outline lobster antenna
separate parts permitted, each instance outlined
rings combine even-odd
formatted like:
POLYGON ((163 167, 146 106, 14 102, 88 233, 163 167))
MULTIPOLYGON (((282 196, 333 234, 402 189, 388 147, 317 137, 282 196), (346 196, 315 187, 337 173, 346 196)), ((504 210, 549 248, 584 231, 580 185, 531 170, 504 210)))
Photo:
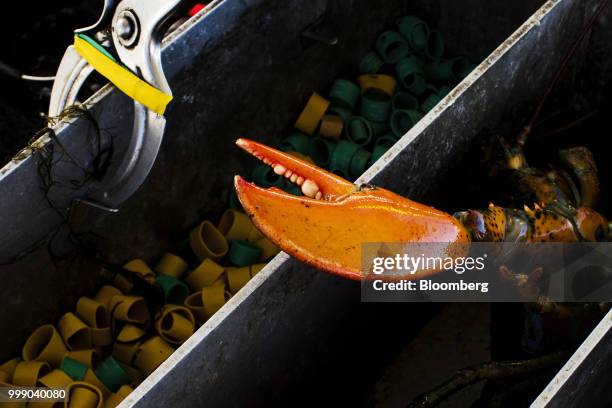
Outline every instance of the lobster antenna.
POLYGON ((530 121, 517 138, 517 144, 520 146, 524 146, 533 126, 540 114, 550 94, 559 81, 569 62, 572 58, 588 32, 591 30, 596 21, 607 5, 608 0, 602 0, 596 10, 594 14, 582 30, 579 36, 572 46, 570 50, 565 56, 553 79, 546 90, 543 96, 534 112, 530 121))

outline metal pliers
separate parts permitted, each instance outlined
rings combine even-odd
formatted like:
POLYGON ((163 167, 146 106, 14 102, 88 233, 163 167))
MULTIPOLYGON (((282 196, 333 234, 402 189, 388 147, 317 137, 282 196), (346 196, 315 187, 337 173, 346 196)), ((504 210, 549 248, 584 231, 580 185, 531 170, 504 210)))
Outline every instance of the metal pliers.
MULTIPOLYGON (((148 85, 171 98, 171 90, 167 82, 161 62, 161 44, 167 24, 182 0, 105 0, 102 14, 94 25, 74 31, 77 38, 84 38, 102 54, 124 67, 148 85)), ((162 112, 153 110, 135 99, 134 117, 132 135, 125 155, 114 172, 105 176, 92 195, 81 201, 102 209, 114 212, 118 211, 119 206, 141 186, 148 175, 157 157, 163 136, 166 122, 162 112)), ((58 116, 67 107, 74 104, 80 89, 95 68, 79 52, 72 44, 67 48, 57 72, 50 99, 49 116, 58 116)))

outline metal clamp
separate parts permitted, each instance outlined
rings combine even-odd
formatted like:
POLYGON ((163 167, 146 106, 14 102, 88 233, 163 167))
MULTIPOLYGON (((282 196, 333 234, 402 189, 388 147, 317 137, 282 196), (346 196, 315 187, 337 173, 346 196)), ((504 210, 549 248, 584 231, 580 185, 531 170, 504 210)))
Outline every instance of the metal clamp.
MULTIPOLYGON (((86 35, 94 40, 127 68, 154 87, 171 96, 171 91, 166 79, 161 62, 161 42, 163 38, 163 27, 182 0, 105 0, 102 14, 96 23, 89 27, 75 30, 75 34, 86 35)), ((114 173, 107 176, 100 184, 93 195, 81 201, 96 207, 113 212, 141 186, 148 175, 157 157, 165 129, 165 118, 135 100, 134 119, 131 138, 125 155, 114 173)), ((74 46, 68 46, 57 72, 51 95, 49 110, 49 116, 57 116, 68 106, 74 104, 80 89, 94 69, 77 51, 74 46)))

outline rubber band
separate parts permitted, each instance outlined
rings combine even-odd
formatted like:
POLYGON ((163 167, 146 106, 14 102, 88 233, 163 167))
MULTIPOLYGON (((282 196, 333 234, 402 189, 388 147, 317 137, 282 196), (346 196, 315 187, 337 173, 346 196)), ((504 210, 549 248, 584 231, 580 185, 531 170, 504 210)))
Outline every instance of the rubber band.
POLYGON ((363 148, 359 148, 354 154, 350 162, 349 174, 352 179, 356 179, 362 174, 363 174, 368 167, 369 163, 371 159, 371 153, 363 148))
POLYGON ((52 370, 50 364, 44 361, 22 361, 17 365, 13 374, 13 384, 17 386, 28 387, 33 387, 37 386, 38 380, 47 374, 52 370))
POLYGON ((67 392, 67 397, 65 405, 66 408, 102 408, 104 399, 104 392, 94 385, 86 382, 78 381, 69 384, 67 392))
POLYGON ((76 51, 102 75, 128 96, 160 115, 164 114, 167 104, 172 100, 172 96, 163 92, 144 81, 130 71, 108 57, 86 40, 77 35, 74 37, 74 46, 76 51))
POLYGON ((361 92, 360 87, 351 81, 344 79, 336 79, 331 88, 329 95, 329 99, 332 105, 337 106, 341 106, 351 111, 354 109, 359 99, 361 92))
POLYGON ((135 366, 146 376, 148 376, 174 352, 174 348, 159 336, 153 336, 141 345, 135 359, 135 366))
POLYGON ((251 264, 255 263, 259 260, 262 253, 261 249, 257 245, 256 247, 257 243, 251 244, 245 241, 237 240, 231 240, 230 243, 229 259, 231 263, 237 266, 247 266, 251 264))
POLYGON ((132 324, 126 324, 120 331, 116 337, 116 341, 122 343, 132 343, 137 341, 143 338, 146 332, 141 328, 132 324))
POLYGON ((392 132, 398 137, 401 137, 419 121, 423 116, 423 114, 415 110, 397 110, 392 113, 390 124, 392 132))
POLYGON ((155 272, 141 259, 135 259, 123 265, 123 268, 127 270, 135 273, 148 282, 152 284, 155 279, 155 272))
POLYGON ((118 393, 120 392, 122 387, 130 387, 131 384, 138 384, 143 381, 144 378, 142 374, 137 368, 131 366, 120 361, 118 361, 118 362, 121 367, 125 372, 130 377, 131 381, 130 385, 122 385, 118 391, 116 392, 118 393))
POLYGON ((63 371, 59 369, 55 369, 43 376, 37 381, 45 387, 54 388, 66 388, 74 380, 63 371))
POLYGON ((360 147, 360 146, 356 144, 346 140, 340 140, 337 144, 332 154, 329 167, 331 171, 344 177, 345 178, 349 178, 350 166, 351 160, 353 156, 360 147))
POLYGON ((361 103, 360 112, 361 116, 373 122, 386 122, 389 118, 392 107, 391 98, 388 94, 380 90, 374 89, 369 89, 364 92, 361 103))
POLYGON ((72 312, 68 312, 61 317, 58 323, 58 329, 66 345, 69 350, 81 350, 91 348, 92 345, 91 332, 88 326, 72 312))
POLYGON ((112 392, 116 392, 122 385, 126 385, 131 383, 132 379, 112 356, 106 358, 94 372, 97 378, 112 392))
POLYGON ((0 365, 0 373, 4 373, 8 376, 8 380, 5 382, 12 382, 13 373, 14 373, 16 367, 19 363, 20 362, 24 360, 20 359, 22 358, 16 357, 5 362, 0 365))
POLYGON ((202 298, 202 293, 200 289, 199 291, 195 292, 190 295, 185 299, 184 306, 188 308, 192 313, 197 322, 201 324, 205 322, 207 318, 202 298))
POLYGON ((204 287, 202 290, 202 301, 206 315, 210 317, 222 307, 226 303, 226 299, 225 286, 220 284, 215 284, 208 287, 204 287))
POLYGON ((195 327, 195 318, 189 309, 183 306, 171 305, 165 305, 162 310, 161 315, 156 322, 155 326, 158 333, 162 339, 171 344, 181 344, 189 338, 194 333, 195 327))
POLYGON ((368 144, 372 139, 373 135, 373 131, 369 121, 362 117, 354 116, 349 122, 346 128, 347 134, 347 138, 352 142, 360 146, 364 146, 368 144))
POLYGON ((280 142, 280 149, 286 152, 290 151, 294 151, 304 155, 308 155, 309 149, 310 137, 303 133, 296 132, 287 137, 280 142))
POLYGON ((396 22, 397 27, 402 35, 406 39, 413 49, 419 51, 424 50, 427 45, 427 41, 429 33, 428 25, 420 19, 414 16, 408 16, 400 17, 396 22))
POLYGON ((424 112, 428 112, 434 108, 442 99, 438 94, 434 93, 430 94, 429 94, 421 104, 421 110, 424 112))
POLYGON ((335 142, 331 140, 318 137, 316 137, 311 140, 310 147, 310 153, 309 155, 317 165, 324 167, 328 165, 331 155, 335 146, 335 142))
POLYGON ((319 136, 330 139, 337 140, 339 139, 343 131, 344 123, 343 119, 339 116, 325 114, 322 119, 319 130, 319 136))
POLYGON ((160 285, 163 291, 165 303, 175 304, 179 305, 183 303, 185 299, 189 294, 189 287, 183 282, 173 277, 161 274, 156 279, 156 283, 160 285))
POLYGON ((186 270, 189 265, 181 258, 171 253, 166 252, 162 256, 155 268, 158 273, 174 277, 180 279, 186 270))
POLYGON ((120 295, 122 296, 114 296, 111 300, 111 308, 110 308, 113 319, 130 323, 143 324, 147 323, 149 321, 150 317, 145 300, 142 296, 120 295))
POLYGON ((83 380, 88 369, 88 366, 84 364, 69 357, 65 357, 60 365, 59 369, 67 375, 74 381, 79 381, 83 380))
POLYGON ((419 103, 418 99, 409 93, 405 92, 397 92, 392 100, 392 110, 415 110, 419 109, 419 103))
POLYGON ((318 126, 321 119, 329 106, 329 101, 314 92, 313 92, 304 109, 296 121, 294 127, 309 135, 313 134, 318 126))
POLYGON ((247 240, 250 233, 254 227, 248 216, 244 213, 231 209, 227 209, 222 215, 217 227, 227 240, 247 240))
POLYGON ((249 265, 244 267, 233 268, 227 272, 227 276, 229 289, 232 294, 236 294, 251 278, 250 269, 249 265))
POLYGON ((468 60, 464 57, 456 57, 451 59, 439 60, 428 63, 424 66, 424 71, 427 77, 432 81, 439 83, 449 83, 456 82, 462 79, 469 66, 468 60))
POLYGON ((423 62, 414 56, 413 57, 405 58, 396 64, 396 71, 398 79, 406 89, 416 96, 420 95, 427 89, 427 85, 423 77, 423 62))
POLYGON ((134 283, 122 274, 116 274, 113 278, 113 285, 123 292, 127 294, 131 292, 134 286, 134 283))
POLYGON ((113 347, 111 354, 116 360, 126 364, 132 364, 137 353, 141 345, 141 342, 128 343, 124 343, 114 342, 113 347))
POLYGON ((380 34, 376 41, 376 47, 378 52, 382 58, 383 61, 388 64, 395 64, 410 53, 410 48, 408 44, 399 33, 391 30, 389 30, 380 34))
POLYGON ((397 83, 396 79, 388 75, 370 74, 365 75, 360 75, 357 79, 362 91, 362 94, 370 89, 376 89, 380 90, 384 92, 391 97, 394 95, 396 89, 397 83))
POLYGON ((255 226, 250 232, 248 237, 247 238, 247 242, 251 243, 255 242, 264 237, 264 236, 255 226))
POLYGON ((66 347, 60 335, 53 325, 43 325, 36 329, 27 340, 22 350, 22 357, 24 361, 46 361, 53 367, 58 367, 67 351, 66 347))
POLYGON ((108 285, 104 285, 97 293, 93 298, 96 301, 105 305, 106 309, 110 312, 111 301, 114 296, 119 296, 123 295, 123 292, 116 288, 112 286, 108 285))
POLYGON ((371 165, 372 165, 385 154, 388 149, 387 147, 383 146, 375 146, 372 153, 371 161, 371 165))
POLYGON ((352 112, 353 111, 346 108, 339 106, 334 105, 330 106, 327 112, 330 114, 338 116, 342 119, 344 124, 346 124, 353 114, 352 112))
POLYGON ((92 348, 93 349, 81 350, 76 350, 67 352, 65 356, 70 358, 87 366, 88 367, 97 367, 99 360, 99 354, 96 349, 92 348))
POLYGON ((190 245, 193 251, 200 260, 203 260, 208 257, 217 260, 226 255, 229 249, 229 246, 227 241, 223 235, 213 224, 208 221, 204 221, 190 232, 189 239, 190 245))
POLYGON ((201 262, 199 266, 185 278, 185 281, 189 286, 192 292, 200 291, 204 286, 208 286, 214 283, 224 272, 224 268, 211 259, 208 258, 201 262))
POLYGON ((375 74, 384 66, 384 62, 375 52, 370 52, 363 57, 359 64, 358 69, 361 74, 375 74))
POLYGON ((394 134, 390 133, 378 138, 375 143, 376 146, 383 146, 387 148, 391 147, 396 143, 398 139, 394 134))
POLYGON ((276 187, 281 188, 284 182, 284 178, 280 175, 276 174, 272 168, 262 163, 260 163, 253 168, 251 172, 251 177, 253 182, 260 186, 267 188, 268 187, 276 187))
POLYGON ((92 343, 95 346, 106 346, 112 344, 112 337, 109 320, 109 315, 105 306, 101 303, 87 297, 82 297, 77 301, 76 313, 79 318, 90 327, 92 343))
POLYGON ((253 277, 261 271, 267 264, 265 263, 258 263, 260 264, 256 264, 249 266, 251 278, 252 277, 253 277))

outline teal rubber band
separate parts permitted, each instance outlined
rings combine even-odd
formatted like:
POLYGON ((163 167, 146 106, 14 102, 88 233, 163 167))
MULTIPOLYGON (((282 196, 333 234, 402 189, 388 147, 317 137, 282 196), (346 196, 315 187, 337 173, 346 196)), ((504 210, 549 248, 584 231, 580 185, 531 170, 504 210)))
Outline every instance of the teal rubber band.
POLYGON ((435 61, 426 64, 424 70, 426 75, 429 80, 440 83, 449 83, 456 82, 463 78, 465 72, 469 67, 469 63, 467 59, 463 57, 457 57, 451 59, 435 61))
POLYGON ((352 111, 355 107, 361 94, 361 88, 356 84, 345 79, 336 79, 333 84, 329 94, 329 99, 332 104, 342 106, 352 111))
POLYGON ((419 102, 417 98, 411 94, 407 92, 397 92, 394 96, 392 102, 392 109, 395 110, 406 109, 410 109, 415 110, 419 108, 419 102))
POLYGON ((379 35, 376 42, 376 48, 382 59, 385 63, 392 64, 396 63, 403 58, 410 54, 410 47, 403 37, 397 31, 388 30, 379 35))
POLYGON ((374 122, 383 122, 387 121, 390 115, 392 107, 391 98, 384 92, 373 89, 369 89, 363 94, 361 102, 360 113, 362 117, 374 122))
POLYGON ((353 180, 362 175, 368 167, 372 154, 368 151, 360 147, 353 156, 351 160, 349 173, 353 180))
POLYGON ((401 137, 420 120, 423 116, 423 114, 415 110, 395 110, 392 114, 390 123, 392 132, 398 137, 401 137))
POLYGON ((314 137, 316 138, 312 138, 310 145, 310 152, 309 157, 319 166, 324 167, 329 164, 330 158, 335 146, 335 142, 331 141, 331 140, 319 137, 314 137))
POLYGON ((373 138, 376 138, 388 132, 390 128, 389 125, 389 121, 384 121, 386 122, 369 122, 370 126, 372 130, 372 134, 373 138))
POLYGON ((182 305, 185 299, 189 295, 190 291, 188 286, 177 278, 167 275, 163 274, 159 274, 156 278, 156 283, 161 287, 164 294, 165 303, 182 305))
POLYGON ((388 149, 387 147, 383 146, 375 146, 374 150, 373 150, 371 158, 370 165, 372 165, 385 154, 388 149))
POLYGON ((117 62, 117 60, 102 46, 90 37, 84 34, 77 33, 76 36, 82 39, 87 42, 103 54, 110 59, 115 62, 117 62))
POLYGON ((421 104, 421 111, 426 113, 427 112, 428 112, 436 106, 442 99, 438 93, 430 93, 424 100, 421 104))
POLYGON ((346 178, 350 177, 350 164, 354 154, 360 149, 360 146, 349 141, 344 140, 340 140, 332 153, 330 161, 330 170, 335 173, 340 175, 346 178))
POLYGON ((295 151, 302 154, 306 155, 309 153, 310 137, 305 134, 297 132, 289 136, 282 140, 280 146, 282 151, 295 151))
POLYGON ((408 42, 414 50, 423 51, 427 45, 427 42, 429 31, 428 25, 422 20, 417 17, 409 15, 399 18, 396 22, 399 31, 408 42))
POLYGON ((399 139, 392 133, 388 133, 376 139, 375 144, 375 146, 383 146, 387 148, 389 148, 393 146, 399 139))
POLYGON ((98 378, 107 388, 113 392, 116 392, 121 386, 131 384, 132 379, 112 356, 106 358, 94 372, 98 378))
POLYGON ((333 114, 342 118, 342 119, 345 124, 349 121, 352 116, 352 111, 346 108, 339 106, 333 105, 329 107, 327 112, 330 114, 333 114))
POLYGON ((399 80, 405 88, 413 94, 419 96, 427 89, 427 85, 423 77, 423 68, 422 61, 413 56, 412 57, 404 58, 396 64, 396 72, 399 80))
POLYGON ((229 258, 230 262, 235 265, 240 267, 247 266, 257 263, 260 257, 261 253, 261 249, 250 244, 244 241, 238 240, 230 240, 229 258))
POLYGON ((372 139, 373 135, 373 131, 369 122, 365 118, 357 116, 353 116, 346 127, 347 131, 347 138, 354 143, 358 145, 363 146, 367 145, 372 139))
POLYGON ((253 169, 251 173, 251 177, 253 182, 259 186, 266 188, 271 187, 281 187, 283 182, 283 177, 274 173, 273 169, 265 164, 259 162, 253 169))
POLYGON ((361 74, 375 74, 384 66, 384 62, 375 52, 370 52, 363 57, 359 64, 358 69, 361 74))
POLYGON ((84 364, 69 357, 65 357, 62 361, 59 368, 62 371, 75 381, 81 381, 85 377, 88 367, 84 364))
POLYGON ((444 49, 445 49, 443 36, 438 31, 434 30, 430 30, 428 36, 427 41, 427 45, 425 48, 425 54, 429 59, 434 60, 440 59, 444 53, 444 49))

